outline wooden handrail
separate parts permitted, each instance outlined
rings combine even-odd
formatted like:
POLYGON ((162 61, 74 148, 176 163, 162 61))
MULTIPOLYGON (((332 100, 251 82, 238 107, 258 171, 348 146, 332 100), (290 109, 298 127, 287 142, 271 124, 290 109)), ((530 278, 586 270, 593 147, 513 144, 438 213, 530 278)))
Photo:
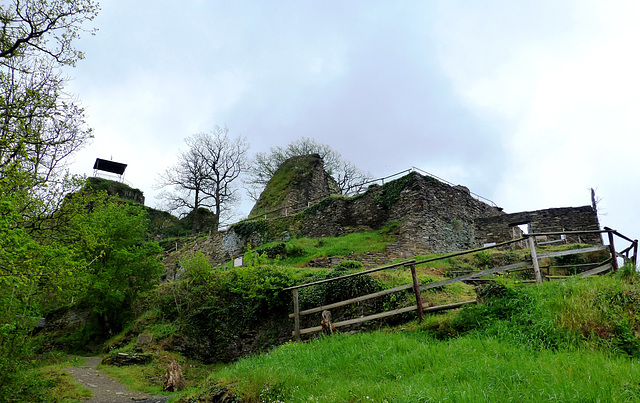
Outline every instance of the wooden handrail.
MULTIPOLYGON (((321 312, 325 310, 329 310, 359 302, 362 302, 371 299, 386 295, 393 293, 410 289, 414 286, 411 283, 389 289, 379 291, 375 293, 369 294, 362 296, 322 306, 301 311, 299 313, 300 316, 321 312)), ((289 314, 290 319, 294 317, 295 313, 289 314)))
MULTIPOLYGON (((396 292, 414 288, 416 292, 417 304, 412 306, 345 321, 334 323, 336 327, 344 326, 418 310, 418 304, 425 307, 420 299, 418 290, 422 291, 462 281, 473 280, 485 275, 518 270, 535 263, 544 258, 556 257, 593 252, 608 249, 612 250, 612 258, 598 264, 598 266, 581 274, 581 277, 600 273, 610 270, 617 270, 616 254, 612 236, 616 235, 632 243, 632 245, 621 253, 625 253, 634 250, 633 262, 636 262, 637 256, 638 242, 620 234, 606 226, 604 230, 591 230, 535 233, 523 234, 521 238, 481 247, 443 255, 418 261, 414 259, 383 266, 337 277, 284 288, 283 291, 292 290, 294 294, 294 313, 287 315, 295 319, 295 329, 293 333, 296 337, 296 340, 300 340, 300 335, 320 331, 322 327, 315 327, 301 330, 299 326, 300 316, 319 312, 374 298, 396 292), (496 248, 527 240, 530 244, 531 256, 530 260, 486 270, 479 271, 437 282, 419 285, 416 277, 412 274, 413 282, 409 284, 346 300, 310 309, 299 311, 298 300, 298 289, 303 288, 399 267, 414 267, 418 265, 490 249, 496 248), (536 254, 533 240, 539 236, 589 234, 608 233, 610 244, 555 252, 536 254)), ((536 283, 542 282, 539 273, 536 277, 536 283)), ((465 303, 447 305, 453 308, 465 303)), ((431 311, 427 307, 424 312, 431 311)))
MULTIPOLYGON (((400 308, 390 311, 383 312, 364 317, 357 318, 334 323, 332 324, 336 327, 340 327, 352 325, 372 320, 380 319, 396 315, 413 311, 417 309, 417 305, 412 305, 412 306, 400 308)), ((477 303, 476 299, 475 300, 465 301, 449 304, 439 306, 429 307, 427 303, 424 303, 422 307, 424 312, 433 312, 458 308, 464 305, 477 303)), ((303 329, 299 331, 301 335, 320 332, 323 328, 320 326, 303 329)), ((296 335, 295 330, 291 335, 296 335)))
POLYGON ((409 265, 415 263, 415 259, 402 262, 398 263, 380 267, 362 271, 328 279, 316 281, 311 283, 307 283, 295 286, 284 288, 281 290, 284 291, 298 289, 329 282, 340 280, 347 278, 358 276, 375 272, 388 269, 409 265))
POLYGON ((522 234, 523 238, 533 237, 540 236, 565 235, 591 234, 610 232, 610 230, 603 229, 605 230, 594 230, 572 231, 549 232, 547 232, 522 234))

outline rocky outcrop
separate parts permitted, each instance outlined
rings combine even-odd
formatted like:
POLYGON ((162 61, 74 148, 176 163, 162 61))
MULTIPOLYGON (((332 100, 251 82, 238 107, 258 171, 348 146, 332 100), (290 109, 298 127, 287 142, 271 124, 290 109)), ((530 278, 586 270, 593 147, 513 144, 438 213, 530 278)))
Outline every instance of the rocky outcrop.
POLYGON ((262 216, 266 215, 270 218, 290 215, 333 194, 341 194, 336 182, 324 169, 324 163, 319 154, 312 155, 292 157, 283 162, 267 184, 250 213, 250 217, 262 216))

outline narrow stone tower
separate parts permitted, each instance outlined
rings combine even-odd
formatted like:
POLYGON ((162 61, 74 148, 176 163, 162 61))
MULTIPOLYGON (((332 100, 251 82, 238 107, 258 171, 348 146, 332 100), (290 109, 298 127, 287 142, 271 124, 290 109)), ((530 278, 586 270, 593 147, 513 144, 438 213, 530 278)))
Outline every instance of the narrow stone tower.
POLYGON ((268 183, 250 213, 250 217, 267 214, 271 217, 276 216, 282 216, 296 212, 331 195, 340 193, 338 183, 324 170, 324 160, 317 154, 293 157, 283 162, 268 183))

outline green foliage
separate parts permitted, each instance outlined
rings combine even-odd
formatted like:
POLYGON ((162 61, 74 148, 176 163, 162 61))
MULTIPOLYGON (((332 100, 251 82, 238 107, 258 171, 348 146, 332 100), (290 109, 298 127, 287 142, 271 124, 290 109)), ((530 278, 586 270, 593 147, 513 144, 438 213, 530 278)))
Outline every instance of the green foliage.
POLYGON ((386 227, 378 231, 363 233, 353 233, 344 235, 337 237, 327 237, 319 239, 302 238, 292 239, 286 242, 286 257, 282 259, 282 264, 298 265, 306 263, 313 258, 333 256, 348 256, 352 254, 385 250, 386 246, 394 241, 395 237, 392 229, 386 227))
POLYGON ((275 266, 243 266, 219 274, 219 279, 221 290, 231 295, 239 297, 246 301, 247 304, 254 304, 257 308, 265 311, 276 310, 289 307, 290 301, 288 297, 289 292, 282 292, 280 289, 293 285, 293 281, 292 274, 289 270, 275 266))
POLYGON ((287 245, 283 242, 278 242, 272 245, 264 247, 264 246, 260 248, 259 252, 262 254, 263 252, 270 259, 279 259, 287 255, 287 245))
POLYGON ((263 218, 259 218, 246 221, 243 221, 233 225, 231 229, 239 236, 243 238, 247 238, 254 234, 263 234, 269 232, 269 224, 267 220, 263 218))
POLYGON ((356 271, 361 269, 363 268, 363 264, 358 261, 346 260, 336 265, 336 270, 352 270, 356 271))
POLYGON ((381 186, 380 193, 379 195, 375 196, 375 201, 383 206, 388 209, 392 207, 399 198, 402 191, 413 178, 413 174, 411 173, 395 180, 389 182, 381 186))
POLYGON ((620 267, 617 273, 618 278, 630 284, 634 284, 640 280, 640 275, 637 270, 636 266, 634 265, 632 261, 630 261, 620 267))
POLYGON ((460 333, 475 331, 490 337, 503 337, 510 341, 535 349, 556 349, 560 347, 572 346, 572 342, 576 339, 575 334, 558 328, 554 316, 547 311, 537 298, 525 289, 516 290, 495 284, 491 293, 485 294, 486 299, 483 303, 463 309, 452 321, 451 327, 460 333))
POLYGON ((111 198, 102 196, 92 201, 90 212, 75 218, 68 232, 75 234, 78 240, 75 247, 78 258, 88 262, 86 269, 76 275, 72 285, 80 295, 79 299, 88 305, 105 320, 107 328, 120 326, 121 314, 129 308, 139 293, 149 289, 158 281, 163 267, 157 258, 161 250, 157 243, 146 241, 145 235, 149 225, 145 209, 137 204, 117 202, 111 198))
POLYGON ((191 279, 195 281, 201 282, 202 281, 212 274, 212 269, 207 258, 202 252, 198 251, 184 257, 180 260, 180 264, 185 270, 185 274, 191 279))
POLYGON ((481 267, 487 265, 491 262, 492 258, 492 254, 489 252, 485 250, 486 251, 480 251, 476 253, 475 254, 475 260, 477 264, 481 267))
MULTIPOLYGON (((340 301, 380 291, 383 287, 380 281, 368 275, 361 275, 325 283, 309 287, 302 288, 299 293, 300 309, 307 309, 329 304, 340 301)), ((334 278, 359 271, 350 268, 358 265, 353 262, 349 262, 341 266, 338 266, 326 273, 319 273, 307 282, 311 282, 334 278)), ((375 301, 380 305, 384 304, 386 300, 383 297, 375 301)))
POLYGON ((640 399, 640 390, 637 386, 640 369, 634 361, 593 350, 578 351, 564 350, 557 351, 528 349, 499 339, 468 336, 439 342, 420 330, 350 335, 343 334, 317 339, 308 343, 288 343, 275 349, 268 354, 243 359, 232 365, 214 371, 199 393, 189 394, 191 401, 206 400, 208 391, 220 391, 214 385, 227 388, 245 401, 268 401, 272 399, 290 402, 439 402, 516 401, 520 402, 559 401, 635 401, 640 399))
MULTIPOLYGON (((267 321, 274 320, 287 323, 286 315, 292 304, 291 292, 283 292, 282 288, 293 285, 296 280, 296 272, 289 268, 269 265, 239 267, 229 270, 213 270, 210 275, 195 279, 178 281, 162 285, 156 294, 148 294, 147 306, 156 307, 163 313, 162 321, 173 323, 181 329, 181 334, 195 344, 188 353, 205 361, 224 362, 234 359, 236 353, 229 349, 233 342, 248 329, 264 328, 267 321), (208 346, 200 349, 200 340, 208 346)), ((278 332, 271 334, 265 331, 257 340, 258 345, 266 349, 278 342, 278 332)))
POLYGON ((336 200, 340 199, 344 199, 344 197, 340 195, 331 195, 310 206, 303 210, 301 214, 308 215, 320 214, 328 207, 333 204, 336 200))
POLYGON ((143 192, 138 189, 134 189, 122 182, 115 181, 97 177, 88 177, 86 183, 86 187, 97 193, 105 193, 105 192, 111 196, 115 196, 125 200, 129 200, 133 201, 142 202, 144 198, 143 192))
POLYGON ((308 249, 304 247, 305 246, 301 243, 297 243, 291 242, 286 244, 286 253, 288 257, 292 257, 293 258, 305 256, 308 252, 308 249))
POLYGON ((243 257, 243 261, 244 265, 249 267, 258 266, 264 265, 268 263, 268 257, 266 252, 259 252, 252 249, 250 244, 248 245, 243 257))
MULTIPOLYGON (((28 343, 28 338, 34 327, 34 323, 67 292, 63 287, 66 283, 65 279, 78 265, 71 257, 71 253, 68 247, 54 243, 46 244, 37 241, 25 228, 20 206, 22 202, 9 195, 4 195, 0 201, 0 395, 4 392, 3 385, 12 385, 16 388, 17 375, 26 371, 25 358, 33 353, 32 348, 28 343)), ((0 193, 1 193, 4 180, 0 180, 0 193)), ((33 387, 25 384, 25 390, 33 387)))

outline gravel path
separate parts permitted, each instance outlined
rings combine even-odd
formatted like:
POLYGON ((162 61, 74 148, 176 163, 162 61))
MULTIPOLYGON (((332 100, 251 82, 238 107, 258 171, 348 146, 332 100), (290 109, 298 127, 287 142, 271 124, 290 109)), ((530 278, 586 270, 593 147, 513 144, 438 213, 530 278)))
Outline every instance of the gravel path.
POLYGON ((92 394, 92 398, 83 402, 90 403, 131 403, 131 401, 149 403, 157 403, 166 402, 171 396, 155 397, 143 393, 131 391, 124 385, 110 377, 106 374, 96 369, 102 359, 99 357, 83 357, 86 363, 86 366, 72 367, 67 367, 65 370, 74 377, 76 381, 91 390, 92 394))

